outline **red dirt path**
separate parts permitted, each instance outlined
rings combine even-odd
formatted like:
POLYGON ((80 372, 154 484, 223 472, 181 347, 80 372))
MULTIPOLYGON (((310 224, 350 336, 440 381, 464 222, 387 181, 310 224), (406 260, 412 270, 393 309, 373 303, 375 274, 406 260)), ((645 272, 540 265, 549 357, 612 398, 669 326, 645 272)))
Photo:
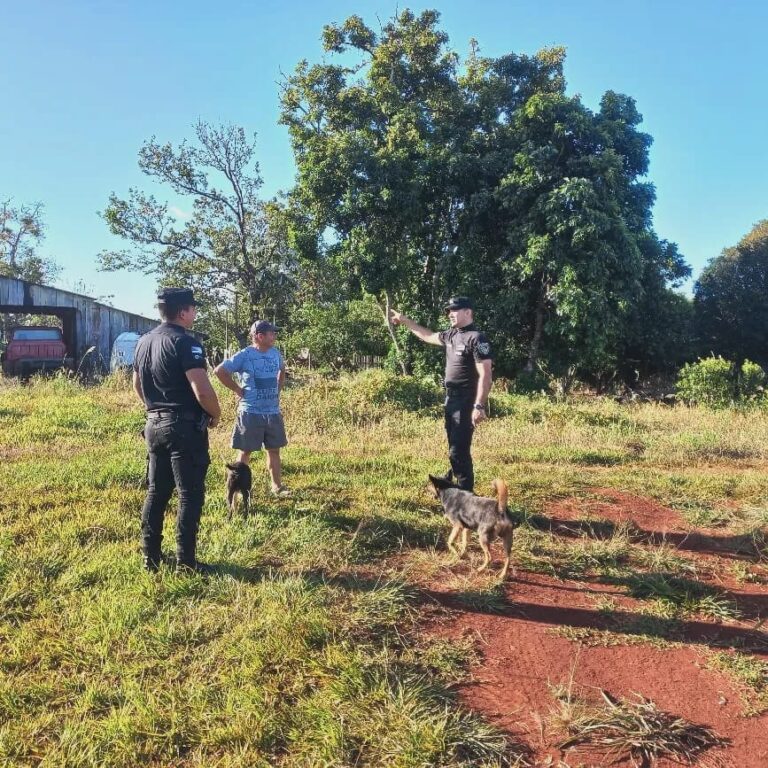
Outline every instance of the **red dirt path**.
MULTIPOLYGON (((683 623, 682 646, 662 649, 647 644, 593 647, 556 635, 554 627, 586 627, 621 631, 621 621, 634 617, 640 602, 624 596, 620 589, 596 583, 568 582, 519 570, 504 589, 507 605, 502 614, 474 611, 456 600, 444 582, 429 584, 428 594, 448 610, 428 627, 432 633, 445 637, 473 636, 484 660, 473 670, 471 680, 458 686, 462 701, 529 748, 533 765, 557 767, 559 759, 570 767, 606 765, 598 754, 581 751, 563 752, 556 747, 557 736, 543 728, 542 721, 555 705, 549 685, 567 684, 572 675, 576 693, 593 699, 601 688, 616 697, 631 699, 635 692, 652 701, 666 711, 711 728, 731 742, 729 747, 706 754, 698 764, 736 768, 768 768, 768 715, 744 718, 738 690, 726 676, 705 666, 708 646, 718 650, 732 645, 746 649, 768 662, 768 637, 755 621, 768 613, 768 586, 727 584, 748 620, 724 625, 701 619, 683 623), (596 601, 607 593, 613 598, 618 610, 608 617, 596 610, 596 601)), ((687 532, 678 514, 651 501, 605 489, 605 502, 588 503, 589 517, 629 522, 638 530, 649 533, 682 547, 690 546, 692 555, 714 561, 724 557, 740 557, 741 542, 712 532, 687 532)), ((545 511, 554 533, 575 534, 566 524, 584 515, 586 503, 574 500, 553 504, 545 511)), ((463 563, 452 570, 469 574, 469 566, 463 563)), ((672 763, 658 760, 654 768, 668 768, 672 763)), ((629 761, 612 765, 629 766, 629 761)))

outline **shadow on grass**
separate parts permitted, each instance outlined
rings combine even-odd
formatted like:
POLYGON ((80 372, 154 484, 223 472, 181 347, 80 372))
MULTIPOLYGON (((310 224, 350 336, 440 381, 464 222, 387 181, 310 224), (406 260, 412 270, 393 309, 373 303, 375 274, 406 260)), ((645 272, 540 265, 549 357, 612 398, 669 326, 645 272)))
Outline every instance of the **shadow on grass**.
POLYGON ((627 611, 615 610, 608 614, 589 609, 546 605, 512 600, 508 600, 502 610, 495 600, 490 607, 479 601, 474 603, 451 594, 425 589, 424 596, 443 606, 468 613, 493 614, 513 620, 521 620, 556 626, 591 629, 635 636, 639 635, 682 643, 706 645, 715 648, 733 647, 768 658, 768 635, 764 632, 692 620, 671 619, 627 611))
MULTIPOLYGON (((741 560, 765 557, 767 553, 761 540, 749 534, 743 534, 728 536, 714 536, 693 531, 687 532, 652 531, 641 528, 630 522, 622 524, 621 528, 628 531, 629 538, 633 542, 659 546, 665 544, 673 546, 681 550, 709 554, 741 560)), ((528 517, 527 521, 533 528, 568 538, 580 538, 585 537, 603 540, 609 539, 617 533, 620 526, 612 521, 604 520, 570 520, 536 514, 528 517)))

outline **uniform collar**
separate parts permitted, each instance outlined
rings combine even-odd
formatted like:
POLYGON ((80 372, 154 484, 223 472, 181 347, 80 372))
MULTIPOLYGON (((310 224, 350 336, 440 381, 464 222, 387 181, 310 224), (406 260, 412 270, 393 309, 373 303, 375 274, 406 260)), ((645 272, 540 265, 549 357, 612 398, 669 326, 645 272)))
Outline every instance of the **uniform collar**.
POLYGON ((170 321, 164 321, 164 322, 160 324, 162 325, 176 329, 177 329, 185 333, 187 332, 187 329, 180 325, 170 321))
POLYGON ((471 323, 467 325, 462 327, 457 327, 455 330, 459 332, 471 331, 475 330, 475 327, 474 323, 471 323))

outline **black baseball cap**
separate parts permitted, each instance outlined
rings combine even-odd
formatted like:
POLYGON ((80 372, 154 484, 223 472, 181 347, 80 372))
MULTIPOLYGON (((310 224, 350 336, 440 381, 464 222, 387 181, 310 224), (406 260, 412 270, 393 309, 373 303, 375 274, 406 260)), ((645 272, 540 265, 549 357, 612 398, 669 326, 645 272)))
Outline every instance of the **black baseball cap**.
POLYGON ((472 303, 471 299, 465 296, 452 296, 443 308, 445 312, 462 309, 473 309, 472 303))
POLYGON ((252 325, 249 332, 253 335, 260 333, 274 332, 278 332, 279 328, 265 320, 256 320, 252 325))
POLYGON ((157 295, 157 303, 165 305, 184 306, 190 305, 195 306, 199 306, 199 302, 196 301, 192 289, 172 287, 161 288, 157 295))

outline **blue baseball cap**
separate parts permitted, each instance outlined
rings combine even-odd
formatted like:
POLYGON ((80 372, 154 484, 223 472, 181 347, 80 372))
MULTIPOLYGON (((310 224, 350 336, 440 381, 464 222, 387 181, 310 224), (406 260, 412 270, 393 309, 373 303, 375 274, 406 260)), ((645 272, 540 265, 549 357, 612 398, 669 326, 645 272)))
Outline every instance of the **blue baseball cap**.
POLYGON ((252 325, 250 329, 251 335, 262 333, 273 332, 278 332, 279 328, 271 323, 265 320, 256 320, 252 325))

